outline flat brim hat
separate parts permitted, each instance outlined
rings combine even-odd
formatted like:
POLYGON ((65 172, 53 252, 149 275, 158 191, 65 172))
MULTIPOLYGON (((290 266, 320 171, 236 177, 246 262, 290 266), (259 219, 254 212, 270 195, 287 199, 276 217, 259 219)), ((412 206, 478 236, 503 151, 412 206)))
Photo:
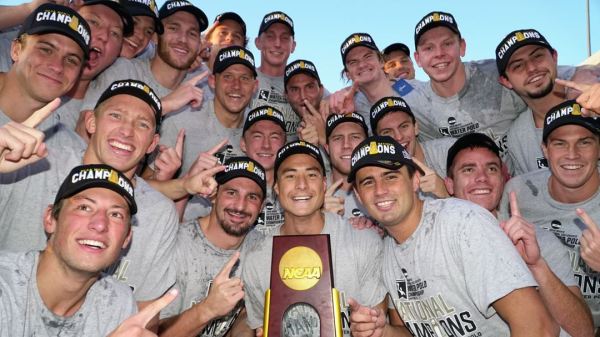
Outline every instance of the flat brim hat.
POLYGON ((357 173, 361 168, 369 166, 375 166, 393 170, 397 170, 406 165, 410 166, 422 174, 424 174, 423 170, 413 161, 411 156, 405 148, 392 138, 388 136, 373 136, 366 139, 357 146, 352 153, 351 160, 351 169, 347 181, 350 183, 354 182, 357 173))
POLYGON ((295 35, 294 28, 294 24, 292 19, 288 15, 280 11, 276 11, 266 14, 263 18, 260 25, 258 34, 259 36, 264 32, 272 25, 276 23, 280 23, 286 25, 290 29, 290 33, 293 37, 295 35))
POLYGON ((137 213, 137 207, 134 196, 134 189, 130 180, 121 172, 108 165, 100 164, 83 165, 73 168, 62 183, 55 198, 54 205, 56 205, 62 200, 70 197, 85 190, 92 188, 104 188, 109 189, 117 193, 123 197, 129 206, 131 215, 137 213))
POLYGON ((225 170, 216 174, 215 179, 219 185, 221 185, 235 178, 244 177, 253 180, 261 189, 263 193, 263 200, 266 196, 266 187, 267 183, 266 179, 265 170, 261 164, 247 157, 232 157, 224 162, 225 170))
POLYGON ((233 12, 226 12, 220 14, 216 16, 212 26, 211 27, 207 33, 207 35, 215 28, 221 23, 222 23, 226 20, 231 20, 239 24, 242 29, 244 37, 245 38, 246 38, 247 32, 246 24, 244 20, 237 13, 233 12))
POLYGON ((378 124, 381 119, 387 114, 391 112, 403 112, 409 115, 414 123, 415 118, 413 113, 408 104, 401 97, 387 96, 389 97, 384 97, 376 102, 371 108, 370 113, 370 123, 372 130, 373 134, 376 134, 378 124))
POLYGON ((187 1, 183 0, 171 0, 164 3, 162 7, 159 10, 159 19, 162 20, 166 18, 179 11, 185 11, 191 14, 195 17, 198 22, 199 26, 199 31, 201 32, 207 29, 208 25, 208 19, 205 13, 199 8, 195 6, 191 3, 187 1))
POLYGON ((581 105, 574 100, 568 100, 550 109, 544 118, 543 137, 543 142, 546 143, 548 136, 556 129, 562 126, 572 124, 581 126, 586 128, 596 135, 600 135, 600 118, 587 117, 581 116, 581 105))
POLYGON ((455 19, 452 14, 439 11, 435 11, 427 14, 419 21, 415 27, 414 42, 415 40, 415 48, 417 47, 420 39, 428 30, 438 27, 445 27, 456 33, 460 38, 461 34, 455 19))
POLYGON ((383 49, 382 54, 387 55, 395 51, 399 51, 404 53, 405 54, 410 57, 410 50, 408 46, 402 43, 393 43, 383 49))
POLYGON ((340 47, 340 51, 343 63, 345 64, 347 55, 353 48, 361 46, 366 47, 375 51, 380 52, 376 45, 374 40, 369 34, 365 33, 354 33, 347 37, 341 45, 340 47))
POLYGON ((134 26, 134 22, 132 17, 122 4, 122 1, 116 0, 84 0, 82 6, 100 5, 104 5, 110 8, 116 12, 121 18, 123 23, 123 36, 127 37, 133 34, 134 26))
POLYGON ((49 3, 41 5, 32 12, 25 20, 17 36, 19 36, 25 33, 32 35, 51 33, 57 33, 68 37, 75 41, 79 47, 83 50, 84 58, 88 59, 91 39, 91 31, 89 26, 85 19, 72 9, 68 7, 49 3))
POLYGON ((137 0, 125 0, 123 4, 126 9, 132 17, 139 16, 147 16, 153 19, 155 25, 155 29, 156 33, 160 35, 164 32, 164 28, 161 21, 158 16, 158 9, 154 0, 147 1, 137 0))
POLYGON ((497 47, 495 52, 496 58, 496 63, 499 75, 504 75, 508 64, 513 53, 520 48, 527 45, 539 45, 553 51, 553 49, 544 36, 534 29, 523 29, 519 30, 516 30, 506 35, 497 47))
POLYGON ((280 126, 285 133, 286 130, 285 119, 282 113, 276 108, 271 106, 265 105, 266 106, 261 106, 251 110, 248 114, 244 122, 242 135, 253 125, 258 122, 264 120, 268 120, 273 122, 280 126))
POLYGON ((318 147, 308 142, 299 140, 299 141, 290 142, 283 146, 277 153, 274 165, 275 178, 277 178, 277 172, 282 163, 288 158, 293 155, 299 154, 303 154, 308 155, 314 158, 320 165, 322 169, 323 175, 325 177, 325 165, 322 156, 321 152, 318 147))
POLYGON ((327 118, 326 125, 326 139, 328 139, 336 127, 341 124, 349 122, 357 124, 361 126, 365 133, 365 136, 368 136, 368 128, 365 122, 363 117, 358 113, 352 112, 353 113, 341 114, 332 114, 327 118))
POLYGON ((244 65, 250 69, 253 73, 256 78, 257 74, 255 64, 255 60, 253 55, 248 49, 238 46, 231 46, 220 49, 216 56, 213 67, 213 74, 217 74, 222 72, 230 66, 236 64, 240 64, 244 65))
POLYGON ((488 136, 484 134, 475 132, 463 136, 457 139, 454 143, 448 150, 447 158, 446 163, 446 169, 448 173, 453 164, 456 157, 462 150, 466 149, 485 148, 489 150, 497 156, 501 161, 500 153, 500 149, 496 143, 488 136))
POLYGON ((161 101, 157 94, 152 90, 153 89, 144 82, 128 79, 130 80, 119 80, 112 83, 102 94, 98 100, 94 108, 95 109, 103 102, 114 96, 121 95, 128 95, 136 97, 148 104, 153 110, 155 114, 156 128, 157 132, 158 132, 162 119, 162 108, 161 101))
POLYGON ((290 79, 294 76, 300 73, 306 74, 316 79, 321 84, 320 78, 315 65, 311 61, 305 60, 295 60, 287 65, 285 68, 284 77, 284 87, 286 87, 290 79))

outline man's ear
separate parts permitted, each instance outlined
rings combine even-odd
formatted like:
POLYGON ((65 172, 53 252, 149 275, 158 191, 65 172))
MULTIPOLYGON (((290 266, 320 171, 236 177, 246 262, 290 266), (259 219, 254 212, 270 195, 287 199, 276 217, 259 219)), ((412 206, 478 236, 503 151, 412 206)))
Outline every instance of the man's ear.
POLYGON ((44 229, 47 234, 52 234, 56 231, 57 219, 55 219, 52 215, 52 205, 48 205, 44 212, 43 219, 43 225, 44 229))
POLYGON ((214 74, 210 74, 208 77, 208 84, 210 88, 214 91, 216 82, 216 78, 214 74))
POLYGON ((420 187, 420 178, 421 174, 419 172, 415 172, 413 175, 413 180, 412 178, 413 186, 413 191, 417 193, 420 187))
POLYGON ((240 149, 247 157, 247 149, 245 139, 243 135, 240 138, 240 149))
POLYGON ((460 50, 460 56, 463 57, 465 56, 466 52, 466 40, 465 42, 464 38, 461 38, 459 42, 460 50))
POLYGON ((513 87, 509 80, 507 79, 506 75, 501 75, 498 77, 498 81, 500 84, 508 89, 513 89, 513 87))
POLYGON ((85 126, 86 131, 90 134, 94 134, 96 130, 96 118, 95 114, 93 110, 86 110, 81 112, 83 115, 85 126))
POLYGON ((158 145, 159 143, 160 137, 158 133, 155 133, 153 137, 152 141, 148 147, 146 151, 147 154, 149 154, 153 152, 158 145))
MULTIPOLYGON (((122 248, 122 249, 126 249, 130 243, 131 242, 133 230, 132 231, 131 223, 130 223, 129 228, 128 234, 127 235, 123 243, 122 248)), ((130 222, 131 222, 134 219, 130 219, 130 222)))
POLYGON ((22 51, 24 47, 22 42, 16 39, 12 41, 11 46, 11 50, 10 52, 11 58, 13 62, 17 62, 22 51))
POLYGON ((455 195, 454 194, 453 186, 454 184, 453 179, 447 176, 447 177, 444 178, 444 183, 446 187, 446 189, 451 196, 455 195))

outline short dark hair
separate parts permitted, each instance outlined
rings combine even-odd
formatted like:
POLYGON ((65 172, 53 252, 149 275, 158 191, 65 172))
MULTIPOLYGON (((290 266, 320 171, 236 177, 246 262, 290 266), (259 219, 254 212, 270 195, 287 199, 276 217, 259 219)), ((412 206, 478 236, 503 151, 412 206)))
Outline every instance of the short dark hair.
POLYGON ((500 149, 496 143, 488 136, 484 134, 480 133, 472 133, 461 137, 449 148, 447 157, 446 168, 448 177, 453 178, 452 173, 452 169, 454 162, 455 158, 462 150, 469 149, 483 148, 489 150, 497 156, 500 160, 502 162, 500 155, 500 149))

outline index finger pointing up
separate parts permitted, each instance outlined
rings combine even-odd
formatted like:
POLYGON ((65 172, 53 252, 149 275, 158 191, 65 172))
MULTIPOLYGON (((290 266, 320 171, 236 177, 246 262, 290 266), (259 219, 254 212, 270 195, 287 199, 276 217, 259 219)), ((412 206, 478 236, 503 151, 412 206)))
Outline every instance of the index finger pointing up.
POLYGON ((37 127, 41 122, 45 120, 49 115, 59 107, 61 102, 60 98, 56 98, 50 102, 40 109, 36 111, 26 120, 22 124, 28 127, 33 128, 37 127))

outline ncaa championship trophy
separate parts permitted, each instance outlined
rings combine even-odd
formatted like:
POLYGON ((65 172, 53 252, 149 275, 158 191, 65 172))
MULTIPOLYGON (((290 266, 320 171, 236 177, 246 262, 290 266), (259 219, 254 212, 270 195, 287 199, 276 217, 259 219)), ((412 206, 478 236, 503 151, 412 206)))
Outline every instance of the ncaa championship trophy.
POLYGON ((274 236, 272 258, 270 287, 265 293, 264 337, 306 336, 341 337, 342 331, 339 292, 333 287, 333 272, 332 267, 329 235, 294 235, 290 236, 274 236))

